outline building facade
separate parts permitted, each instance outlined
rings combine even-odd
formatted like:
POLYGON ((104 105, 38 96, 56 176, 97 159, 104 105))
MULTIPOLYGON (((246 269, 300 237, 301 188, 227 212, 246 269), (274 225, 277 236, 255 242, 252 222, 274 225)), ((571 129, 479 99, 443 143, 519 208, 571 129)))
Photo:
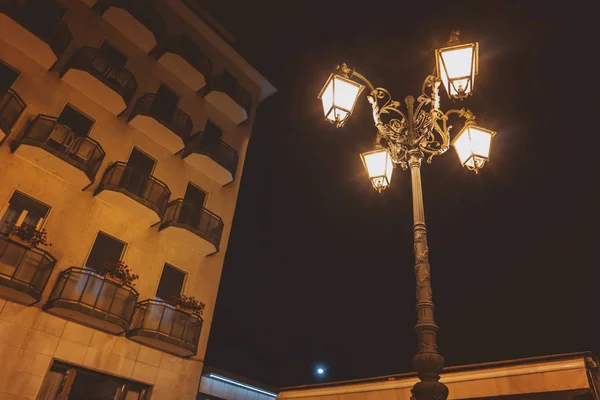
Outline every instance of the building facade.
MULTIPOLYGON (((440 380, 449 388, 448 399, 549 400, 598 400, 600 396, 600 372, 597 358, 591 352, 581 352, 501 361, 445 368, 440 380)), ((342 382, 336 382, 285 388, 281 388, 276 399, 331 400, 411 400, 411 388, 419 381, 415 373, 385 376, 342 382)))
POLYGON ((275 88, 236 52, 216 26, 192 0, 6 0, 0 6, 0 399, 196 399, 218 286, 232 222, 245 155, 258 103, 275 92, 275 88), (205 304, 204 309, 185 310, 185 299, 192 297, 205 304), (140 277, 127 284, 127 271, 140 277))

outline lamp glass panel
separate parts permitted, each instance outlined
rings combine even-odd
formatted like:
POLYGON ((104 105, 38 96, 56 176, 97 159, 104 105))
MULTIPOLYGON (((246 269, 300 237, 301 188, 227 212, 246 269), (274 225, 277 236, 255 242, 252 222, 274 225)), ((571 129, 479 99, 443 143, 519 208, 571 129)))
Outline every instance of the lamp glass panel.
POLYGON ((460 163, 464 165, 469 159, 472 155, 471 143, 469 135, 469 130, 466 126, 458 135, 454 140, 453 145, 456 151, 459 158, 460 163))
POLYGON ((468 128, 469 130, 471 149, 472 154, 476 155, 485 159, 489 157, 490 148, 491 144, 492 133, 474 126, 468 128))
POLYGON ((327 85, 324 91, 322 92, 321 96, 325 117, 335 122, 335 115, 332 109, 333 103, 333 90, 334 80, 330 78, 326 85, 327 85))
POLYGON ((360 85, 358 85, 350 81, 339 76, 335 75, 333 80, 334 82, 333 90, 334 100, 334 104, 336 108, 341 108, 348 111, 352 112, 355 103, 361 89, 360 85))
POLYGON ((387 167, 391 164, 391 162, 388 151, 385 149, 380 149, 382 150, 365 153, 363 155, 363 159, 370 179, 377 177, 386 177, 391 178, 391 168, 387 167), (390 169, 390 172, 386 171, 390 169))
POLYGON ((474 65, 475 47, 470 46, 466 47, 444 50, 440 50, 440 59, 438 60, 440 73, 443 83, 450 95, 458 95, 458 89, 462 87, 465 94, 470 93, 472 89, 474 73, 474 65))

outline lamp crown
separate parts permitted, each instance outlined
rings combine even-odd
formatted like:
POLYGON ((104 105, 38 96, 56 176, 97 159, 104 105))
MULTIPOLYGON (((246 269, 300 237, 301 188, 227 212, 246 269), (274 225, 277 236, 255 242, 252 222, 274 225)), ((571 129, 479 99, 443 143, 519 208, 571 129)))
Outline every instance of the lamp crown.
POLYGON ((342 63, 342 64, 337 66, 336 68, 339 73, 343 76, 347 78, 351 78, 354 72, 354 69, 349 68, 346 63, 342 63))
POLYGON ((450 33, 449 38, 447 42, 447 46, 451 46, 460 44, 459 35, 460 35, 460 31, 456 30, 450 33))

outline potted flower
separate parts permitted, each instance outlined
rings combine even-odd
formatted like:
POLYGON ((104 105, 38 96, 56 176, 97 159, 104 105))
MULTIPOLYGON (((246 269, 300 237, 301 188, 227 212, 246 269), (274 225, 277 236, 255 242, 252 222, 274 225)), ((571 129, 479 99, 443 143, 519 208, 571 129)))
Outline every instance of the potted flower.
POLYGON ((106 262, 103 266, 98 272, 102 275, 107 279, 120 285, 135 286, 134 280, 139 279, 139 275, 132 273, 129 268, 122 260, 119 260, 115 262, 106 262))
POLYGON ((199 301, 193 296, 188 297, 182 294, 179 294, 172 297, 173 302, 172 303, 177 309, 191 315, 191 314, 202 315, 205 305, 203 302, 199 301))
POLYGON ((28 247, 49 246, 53 245, 47 241, 47 231, 43 228, 37 230, 35 226, 28 224, 22 224, 18 226, 13 224, 9 232, 9 238, 13 241, 28 247))

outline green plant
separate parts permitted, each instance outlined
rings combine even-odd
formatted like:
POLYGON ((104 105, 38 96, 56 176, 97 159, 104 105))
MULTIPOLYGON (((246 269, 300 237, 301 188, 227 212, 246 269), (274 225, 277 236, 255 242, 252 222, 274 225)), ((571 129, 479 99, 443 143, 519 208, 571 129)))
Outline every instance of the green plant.
POLYGON ((132 273, 129 268, 121 259, 115 262, 106 262, 98 272, 103 275, 107 275, 121 281, 124 284, 131 286, 135 286, 134 280, 139 279, 139 275, 132 273))
POLYGON ((33 247, 44 246, 52 246, 52 244, 47 241, 47 231, 43 228, 38 230, 35 226, 28 224, 21 224, 20 226, 14 225, 11 227, 10 234, 15 236, 24 241, 30 243, 33 247))
POLYGON ((188 297, 182 294, 179 294, 172 297, 174 306, 180 305, 180 307, 191 311, 196 314, 202 315, 205 307, 205 305, 203 302, 199 301, 193 296, 188 297))

